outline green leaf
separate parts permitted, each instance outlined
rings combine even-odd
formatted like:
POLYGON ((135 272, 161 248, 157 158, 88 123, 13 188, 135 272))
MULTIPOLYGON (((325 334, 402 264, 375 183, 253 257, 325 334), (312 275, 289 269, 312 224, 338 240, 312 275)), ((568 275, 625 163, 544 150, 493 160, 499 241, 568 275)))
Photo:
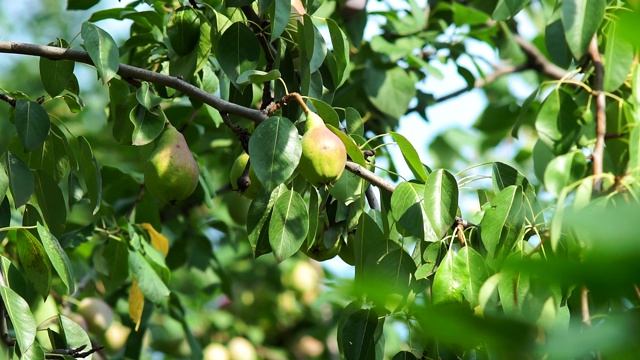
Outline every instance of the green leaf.
POLYGON ((478 25, 485 24, 491 18, 488 14, 482 11, 476 9, 470 6, 459 4, 461 3, 454 2, 452 5, 452 9, 454 17, 453 19, 456 26, 471 25, 478 25))
MULTIPOLYGON (((59 317, 60 330, 62 335, 64 336, 65 341, 68 348, 75 349, 84 346, 89 350, 92 346, 91 341, 89 337, 83 328, 75 322, 69 318, 63 315, 58 315, 59 317)), ((84 359, 91 360, 92 355, 90 355, 84 359)))
POLYGON ((43 153, 42 170, 46 172, 52 176, 55 182, 58 182, 66 176, 72 165, 75 167, 76 162, 74 154, 71 149, 67 139, 62 132, 57 126, 52 126, 50 134, 44 144, 43 153))
POLYGON ((361 197, 365 190, 366 181, 358 176, 350 172, 345 170, 340 177, 328 190, 333 197, 346 205, 350 204, 361 197))
POLYGON ((521 273, 514 271, 507 271, 509 272, 503 273, 498 284, 498 293, 500 297, 500 301, 504 312, 509 315, 517 315, 521 314, 522 309, 525 299, 530 287, 529 276, 527 273, 521 273))
POLYGON ((491 202, 491 207, 486 210, 480 225, 482 241, 490 256, 496 258, 502 254, 502 259, 510 252, 520 235, 521 230, 524 228, 523 195, 521 186, 512 185, 499 192, 491 202))
POLYGON ((458 255, 453 250, 449 250, 443 259, 435 274, 431 291, 432 297, 432 302, 434 305, 439 304, 462 302, 462 293, 464 289, 464 284, 469 282, 468 275, 464 273, 463 269, 453 265, 458 255))
POLYGON ((148 82, 142 81, 140 85, 136 92, 136 98, 139 104, 143 106, 146 109, 151 112, 155 110, 154 108, 159 105, 162 101, 162 99, 154 93, 152 88, 150 87, 148 82))
POLYGON ((483 257, 475 250, 469 246, 464 246, 458 253, 454 260, 454 266, 459 269, 465 275, 461 277, 461 280, 466 281, 461 284, 463 289, 462 293, 464 297, 469 303, 472 308, 473 308, 479 305, 479 296, 480 288, 489 276, 489 272, 483 257))
POLYGON ((337 88, 343 84, 348 78, 350 56, 349 55, 349 48, 350 46, 346 35, 334 20, 326 18, 326 20, 333 49, 328 55, 335 59, 335 65, 336 79, 334 79, 335 87, 337 88))
POLYGON ((325 102, 314 98, 309 98, 309 100, 315 109, 317 114, 322 118, 326 125, 330 125, 336 128, 340 127, 339 121, 339 117, 333 107, 325 102))
POLYGON ((359 220, 354 239, 355 275, 356 286, 359 287, 358 291, 367 291, 361 287, 370 285, 369 281, 371 273, 380 258, 386 254, 388 250, 387 243, 387 238, 373 218, 368 213, 363 213, 359 220))
POLYGON ((327 54, 326 44, 322 35, 314 24, 312 19, 308 14, 304 14, 302 23, 298 22, 298 38, 300 51, 303 51, 305 56, 303 61, 306 61, 309 68, 309 73, 313 73, 319 70, 327 54))
POLYGON ((45 250, 43 246, 37 238, 28 231, 24 229, 20 229, 17 234, 18 236, 18 255, 21 263, 24 269, 23 274, 33 285, 37 292, 46 300, 51 290, 51 271, 45 250))
POLYGON ((15 122, 18 135, 24 147, 25 152, 29 152, 38 149, 42 147, 49 133, 50 127, 50 120, 46 111, 37 103, 32 101, 28 101, 24 99, 17 99, 15 109, 15 122))
POLYGON ((386 254, 379 262, 376 267, 372 278, 378 286, 370 290, 370 293, 380 296, 383 295, 382 300, 389 300, 388 295, 395 294, 403 296, 407 296, 410 291, 416 269, 416 264, 409 254, 401 247, 386 254))
POLYGON ((4 306, 13 326, 18 347, 24 352, 33 345, 36 337, 37 325, 36 321, 31 311, 28 303, 14 291, 6 286, 0 285, 0 294, 4 303, 4 306))
POLYGON ((338 136, 345 146, 348 156, 352 158, 350 159, 362 166, 367 166, 364 156, 362 152, 353 139, 343 132, 339 130, 333 126, 327 123, 327 128, 331 131, 337 136, 338 136))
POLYGON ((90 202, 93 206, 93 214, 95 215, 98 211, 100 207, 102 198, 102 180, 98 163, 94 156, 90 145, 84 136, 79 136, 78 140, 80 151, 80 167, 87 189, 90 202))
POLYGON ((253 133, 249 142, 249 153, 252 166, 258 178, 265 188, 269 192, 285 182, 294 172, 298 164, 302 151, 301 144, 297 130, 289 119, 278 117, 272 117, 259 125, 253 133))
POLYGON ((442 238, 454 223, 458 205, 458 188, 456 179, 451 173, 445 170, 440 169, 431 173, 428 178, 425 186, 424 201, 424 208, 430 223, 438 238, 442 238))
POLYGON ((34 191, 35 183, 33 174, 22 160, 11 152, 7 150, 6 155, 7 173, 9 180, 9 187, 13 197, 14 205, 16 209, 26 204, 34 191))
POLYGON ((606 4, 606 0, 564 0, 561 5, 562 11, 562 22, 567 43, 571 52, 576 59, 581 59, 586 53, 592 38, 598 29, 603 19, 605 12, 606 4))
POLYGON ((378 316, 374 309, 361 309, 349 315, 346 319, 342 328, 340 341, 344 352, 344 358, 347 360, 371 360, 375 359, 375 332, 378 325, 378 316))
POLYGON ((108 293, 113 291, 122 287, 122 286, 129 276, 129 252, 126 244, 122 241, 110 239, 102 246, 96 247, 92 259, 97 272, 103 275, 102 280, 108 293))
POLYGON ((67 214, 65 200, 63 196, 62 191, 51 175, 41 170, 37 170, 35 177, 35 194, 44 219, 53 234, 60 235, 64 232, 67 214))
POLYGON ((134 124, 134 128, 131 139, 132 145, 139 146, 145 145, 150 143, 158 137, 164 128, 165 124, 166 118, 162 110, 158 107, 151 111, 142 105, 136 105, 131 111, 129 115, 130 120, 134 124))
POLYGON ((395 132, 391 132, 390 134, 398 145, 402 153, 404 159, 413 174, 416 179, 422 183, 425 183, 427 180, 427 174, 417 152, 413 146, 404 136, 400 134, 395 132))
POLYGON ((581 128, 578 122, 579 118, 575 115, 577 110, 577 106, 571 95, 560 89, 556 89, 549 94, 540 107, 535 123, 535 127, 541 140, 557 154, 565 153, 573 147, 581 132, 581 128))
POLYGON ((299 249, 304 241, 307 235, 309 224, 309 216, 305 202, 299 194, 293 191, 289 190, 281 194, 275 202, 271 219, 269 226, 269 241, 277 262, 280 262, 296 253, 299 249))
POLYGON ((425 232, 430 230, 425 228, 428 224, 428 217, 422 204, 424 196, 424 185, 407 182, 401 182, 396 188, 392 194, 391 199, 391 208, 393 216, 400 226, 410 234, 420 239, 425 239, 425 232))
POLYGON ((283 192, 287 191, 285 184, 281 184, 270 193, 263 188, 251 203, 247 215, 247 233, 255 258, 272 251, 268 238, 268 228, 272 210, 275 202, 283 192))
POLYGON ((530 0, 498 0, 496 7, 492 15, 493 20, 498 21, 503 21, 511 18, 514 16, 528 4, 530 0))
POLYGON ((353 134, 362 137, 364 136, 364 123, 360 114, 357 110, 351 107, 346 107, 346 122, 347 130, 348 134, 353 134))
POLYGON ((291 0, 273 0, 273 13, 271 16, 272 20, 271 29, 271 35, 270 42, 274 42, 275 40, 279 38, 286 28, 288 24, 291 13, 291 0))
POLYGON ((237 79, 237 83, 243 85, 250 84, 267 82, 279 79, 282 75, 278 69, 275 69, 268 72, 261 71, 257 70, 248 70, 239 75, 237 79))
POLYGON ((363 74, 364 82, 364 88, 369 99, 377 109, 394 118, 398 119, 404 115, 409 107, 409 103, 416 93, 415 87, 416 79, 409 73, 400 67, 393 67, 385 69, 374 66, 367 66, 363 74))
POLYGON ((66 60, 51 60, 41 56, 39 64, 40 76, 45 90, 51 97, 55 97, 65 90, 71 79, 72 81, 75 62, 66 60))
POLYGON ((118 47, 111 35, 99 27, 91 23, 84 21, 81 27, 81 36, 84 41, 84 45, 104 84, 108 83, 117 73, 119 66, 119 52, 118 47))
POLYGON ((162 304, 169 300, 170 291, 159 275, 144 257, 144 256, 137 251, 129 251, 128 263, 132 274, 137 278, 139 287, 146 299, 147 299, 156 304, 162 304))
POLYGON ((66 9, 69 10, 86 10, 99 3, 99 0, 68 0, 66 9))
POLYGON ((72 295, 75 291, 75 279, 70 261, 66 253, 60 245, 56 237, 48 231, 45 227, 38 223, 37 228, 38 234, 43 244, 43 246, 51 263, 63 282, 67 288, 67 295, 72 295))
POLYGON ((0 204, 4 200, 6 195, 9 188, 9 179, 5 171, 4 165, 0 161, 0 204))
POLYGON ((636 174, 640 174, 640 124, 636 124, 631 131, 629 138, 629 160, 628 165, 629 171, 636 174))
POLYGON ((604 91, 608 92, 612 92, 616 90, 624 83, 631 68, 635 54, 633 47, 620 33, 621 32, 616 21, 611 21, 608 26, 606 37, 606 43, 603 60, 604 66, 604 91))
POLYGON ((544 176, 544 180, 545 188, 551 193, 557 197, 564 188, 583 178, 587 171, 587 160, 585 156, 580 150, 577 150, 566 154, 558 156, 552 159, 547 166, 544 176))
MULTIPOLYGON (((8 196, 6 197, 0 202, 0 228, 3 228, 9 226, 11 222, 11 210, 8 196)), ((4 240, 7 233, 7 231, 0 231, 0 242, 4 240)))
POLYGON ((561 10, 559 7, 553 14, 551 21, 548 24, 545 29, 545 45, 550 58, 553 62, 563 68, 567 68, 571 65, 572 57, 566 38, 564 29, 561 18, 561 10))
POLYGON ((239 75, 249 70, 255 70, 258 65, 258 62, 261 56, 261 46, 254 33, 244 24, 240 22, 235 22, 224 31, 219 40, 217 51, 217 58, 221 68, 235 86, 241 89, 237 81, 239 75))
POLYGON ((171 13, 168 20, 166 29, 168 38, 172 48, 180 56, 184 56, 192 52, 198 44, 200 39, 200 34, 201 22, 196 10, 190 6, 182 6, 171 13))

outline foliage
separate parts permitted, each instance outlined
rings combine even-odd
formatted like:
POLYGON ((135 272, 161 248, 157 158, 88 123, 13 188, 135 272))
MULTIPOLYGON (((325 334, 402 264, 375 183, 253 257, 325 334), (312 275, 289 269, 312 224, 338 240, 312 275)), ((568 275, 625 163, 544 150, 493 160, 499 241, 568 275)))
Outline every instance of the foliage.
MULTIPOLYGON (((362 1, 239 0, 190 2, 147 0, 107 9, 86 11, 88 19, 74 25, 75 35, 51 34, 49 47, 0 41, 0 52, 39 56, 39 84, 22 84, 13 71, 0 76, 0 96, 7 114, 0 125, 0 319, 9 331, 3 335, 3 358, 43 359, 45 355, 69 358, 201 358, 224 355, 271 359, 304 358, 389 359, 434 358, 631 358, 638 353, 640 248, 635 227, 640 207, 640 70, 638 59, 640 11, 637 2, 612 0, 472 1, 385 2, 387 11, 367 12, 362 1), (189 197, 172 205, 158 200, 145 187, 143 171, 164 128, 173 126, 182 133, 199 167, 198 186, 189 197), (437 136, 430 146, 435 162, 425 165, 414 145, 398 131, 399 119, 409 113, 426 119, 429 107, 480 87, 490 101, 468 134, 452 129, 437 136), (342 176, 333 184, 314 187, 298 173, 306 106, 315 111, 344 144, 349 158, 342 176), (236 158, 248 152, 252 169, 263 188, 250 200, 231 190, 229 173, 236 158), (423 90, 426 79, 445 77, 439 64, 452 64, 467 86, 439 99, 423 90), (77 63, 93 64, 107 102, 106 120, 93 100, 95 88, 81 89, 77 63), (106 18, 131 23, 127 38, 119 42, 100 26, 106 18), (490 47, 501 59, 490 72, 470 47, 474 43, 490 47), (317 263, 334 258, 353 266, 354 278, 337 276, 317 263), (511 79, 525 80, 534 91, 524 100, 512 94, 511 79), (517 33, 526 19, 537 32, 530 42, 517 33), (381 22, 379 34, 364 32, 368 20, 381 22), (404 161, 412 179, 401 178, 394 169, 404 161), (497 158, 497 151, 506 147, 514 156, 497 158), (100 306, 82 306, 83 298, 98 302, 100 306), (390 141, 402 156, 391 156, 390 141)), ((68 0, 66 11, 91 9, 98 1, 68 0)))

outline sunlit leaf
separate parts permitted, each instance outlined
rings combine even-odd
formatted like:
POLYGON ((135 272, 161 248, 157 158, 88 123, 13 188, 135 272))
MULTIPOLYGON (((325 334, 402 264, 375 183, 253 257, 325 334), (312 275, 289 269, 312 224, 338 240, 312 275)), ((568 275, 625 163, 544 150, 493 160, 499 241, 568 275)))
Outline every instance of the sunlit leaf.
POLYGON ((86 49, 97 70, 101 77, 104 84, 108 83, 116 74, 119 68, 119 52, 118 47, 111 35, 99 27, 86 21, 82 23, 81 34, 86 49))
POLYGON ((259 125, 253 133, 249 142, 249 153, 252 166, 258 178, 266 190, 270 191, 286 181, 294 172, 298 164, 302 151, 301 144, 297 130, 289 119, 278 117, 272 117, 259 125))
POLYGON ((306 204, 300 195, 294 191, 288 190, 281 194, 274 203, 272 217, 269 226, 269 241, 277 261, 279 262, 295 254, 302 245, 307 235, 309 224, 309 216, 306 204))
POLYGON ((67 294, 72 295, 75 291, 75 277, 71 263, 66 253, 61 246, 57 238, 50 233, 45 227, 38 223, 37 228, 38 233, 49 260, 67 288, 67 294))
POLYGON ((564 0, 561 5, 562 11, 562 22, 567 43, 573 55, 577 59, 581 59, 585 54, 593 36, 599 27, 605 14, 606 0, 564 0))
POLYGON ((26 301, 10 288, 0 284, 0 295, 2 296, 3 304, 14 330, 17 344, 21 351, 25 351, 31 347, 34 342, 36 337, 37 323, 30 309, 29 305, 26 301))

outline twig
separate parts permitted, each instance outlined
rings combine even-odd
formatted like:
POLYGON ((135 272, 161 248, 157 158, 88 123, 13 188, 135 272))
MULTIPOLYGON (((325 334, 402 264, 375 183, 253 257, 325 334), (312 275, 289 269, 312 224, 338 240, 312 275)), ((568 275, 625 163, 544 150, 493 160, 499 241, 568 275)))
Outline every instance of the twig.
POLYGON ((529 68, 537 71, 547 77, 558 80, 567 76, 568 72, 552 63, 538 50, 536 46, 520 37, 519 35, 514 35, 514 39, 516 42, 527 56, 528 60, 527 64, 529 68))
POLYGON ((88 345, 83 345, 79 347, 74 349, 73 348, 65 349, 55 349, 49 352, 45 357, 45 359, 58 359, 62 356, 68 356, 74 358, 85 358, 90 355, 103 349, 104 349, 104 346, 97 346, 90 349, 84 352, 82 352, 88 345))
POLYGON ((497 67, 494 72, 482 78, 477 79, 472 87, 467 86, 467 87, 460 89, 451 93, 435 99, 435 102, 443 102, 463 94, 473 89, 477 88, 481 88, 490 83, 505 75, 511 74, 517 72, 523 71, 528 69, 527 65, 520 65, 518 66, 509 66, 497 67))
POLYGON ((393 192, 395 190, 396 186, 360 165, 356 163, 351 161, 347 161, 345 167, 349 171, 362 178, 368 181, 372 184, 376 186, 389 192, 393 192))
MULTIPOLYGON (((118 73, 122 78, 134 78, 169 87, 179 91, 190 97, 199 100, 221 112, 225 112, 243 117, 255 122, 260 123, 268 118, 265 112, 235 104, 224 100, 213 95, 176 77, 166 75, 120 63, 118 73)), ((55 47, 24 43, 0 41, 0 53, 9 53, 36 56, 47 58, 53 60, 69 60, 87 64, 94 65, 87 52, 55 47)))
POLYGON ((0 100, 4 101, 8 103, 13 107, 15 108, 16 104, 16 99, 13 98, 5 94, 0 93, 0 100))
POLYGON ((561 79, 567 76, 568 72, 561 68, 551 63, 534 45, 515 34, 513 38, 527 56, 527 63, 516 66, 496 66, 494 72, 482 78, 477 79, 472 87, 468 86, 436 99, 435 102, 442 102, 458 96, 473 89, 481 88, 503 76, 514 73, 521 72, 527 70, 534 70, 545 76, 554 79, 561 79))
POLYGON ((583 286, 581 290, 581 307, 582 321, 585 325, 590 327, 591 325, 591 319, 589 307, 588 290, 586 286, 583 286))
POLYGON ((606 115, 605 111, 606 105, 606 100, 604 92, 604 69, 601 56, 598 47, 597 38, 595 34, 591 41, 588 49, 588 53, 593 63, 595 70, 595 76, 593 89, 593 93, 596 98, 596 144, 592 155, 593 165, 593 176, 594 174, 593 187, 594 191, 601 191, 603 169, 604 149, 604 145, 606 133, 606 115))

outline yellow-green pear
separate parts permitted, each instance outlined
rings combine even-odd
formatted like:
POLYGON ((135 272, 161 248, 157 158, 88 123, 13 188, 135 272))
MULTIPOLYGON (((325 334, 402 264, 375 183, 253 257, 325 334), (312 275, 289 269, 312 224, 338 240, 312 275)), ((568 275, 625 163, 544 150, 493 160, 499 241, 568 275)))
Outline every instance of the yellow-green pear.
POLYGON ((184 137, 176 128, 169 124, 157 140, 155 148, 145 168, 144 175, 146 187, 157 198, 164 202, 173 204, 188 197, 195 189, 198 183, 199 177, 199 172, 197 164, 186 142, 184 137))
POLYGON ((233 190, 239 190, 246 198, 252 199, 256 196, 263 187, 261 183, 258 179, 251 165, 249 169, 248 178, 250 180, 250 184, 242 191, 239 186, 238 181, 243 174, 247 164, 249 160, 249 155, 243 152, 236 160, 233 165, 230 174, 230 180, 233 190))
POLYGON ((298 167, 299 172, 312 184, 316 187, 330 185, 340 178, 345 166, 347 157, 346 149, 340 138, 328 129, 319 115, 307 109, 306 110, 306 116, 305 133, 301 140, 302 146, 302 153, 298 167))

